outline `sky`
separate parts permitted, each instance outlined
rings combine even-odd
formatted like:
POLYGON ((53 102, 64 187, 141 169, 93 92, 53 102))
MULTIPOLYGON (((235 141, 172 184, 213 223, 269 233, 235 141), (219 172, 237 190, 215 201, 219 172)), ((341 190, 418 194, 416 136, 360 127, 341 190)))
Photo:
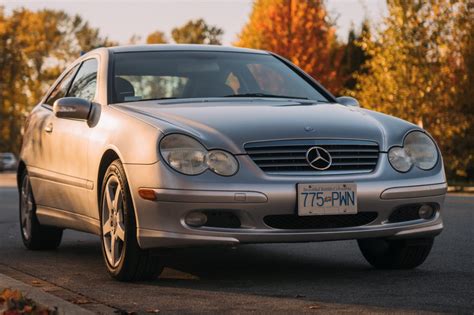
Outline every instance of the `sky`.
MULTIPOLYGON (((19 0, 0 0, 0 5, 4 6, 7 13, 16 8, 23 7, 33 10, 45 8, 63 10, 71 14, 78 14, 90 22, 92 26, 100 29, 100 34, 125 45, 133 35, 141 35, 143 43, 148 34, 156 30, 164 31, 170 39, 171 28, 185 24, 190 19, 203 18, 208 24, 220 26, 224 30, 223 45, 231 45, 236 39, 238 34, 247 21, 252 8, 253 0, 147 0, 128 1, 98 0, 64 0, 60 1, 46 0, 31 0, 27 1, 19 0)), ((327 7, 331 17, 336 18, 338 37, 345 41, 352 22, 358 27, 366 16, 373 22, 379 20, 386 12, 385 0, 326 0, 327 7)))

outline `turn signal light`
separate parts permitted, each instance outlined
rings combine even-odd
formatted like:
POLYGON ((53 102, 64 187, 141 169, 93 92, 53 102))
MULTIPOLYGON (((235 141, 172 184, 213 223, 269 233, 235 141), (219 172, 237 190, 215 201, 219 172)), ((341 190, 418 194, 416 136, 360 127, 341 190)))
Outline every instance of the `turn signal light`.
POLYGON ((156 196, 154 190, 152 189, 140 188, 138 191, 140 197, 144 199, 154 201, 156 200, 156 196))

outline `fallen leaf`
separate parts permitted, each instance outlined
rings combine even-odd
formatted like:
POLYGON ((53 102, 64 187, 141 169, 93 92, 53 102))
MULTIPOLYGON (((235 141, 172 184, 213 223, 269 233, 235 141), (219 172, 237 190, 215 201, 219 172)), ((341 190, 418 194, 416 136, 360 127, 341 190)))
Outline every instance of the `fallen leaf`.
POLYGON ((92 303, 89 300, 85 299, 78 298, 80 299, 75 299, 71 301, 72 303, 80 305, 83 304, 87 304, 92 303))
POLYGON ((33 311, 33 307, 28 305, 24 307, 23 310, 24 313, 31 313, 33 311))

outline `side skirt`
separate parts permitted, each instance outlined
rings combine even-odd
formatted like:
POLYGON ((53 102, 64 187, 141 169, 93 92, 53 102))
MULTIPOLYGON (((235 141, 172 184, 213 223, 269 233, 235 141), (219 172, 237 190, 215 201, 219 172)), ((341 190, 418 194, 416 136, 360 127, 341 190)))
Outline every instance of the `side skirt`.
POLYGON ((99 220, 82 215, 62 210, 44 206, 37 205, 36 214, 41 225, 46 225, 53 226, 63 228, 67 228, 85 232, 100 235, 100 224, 99 220))

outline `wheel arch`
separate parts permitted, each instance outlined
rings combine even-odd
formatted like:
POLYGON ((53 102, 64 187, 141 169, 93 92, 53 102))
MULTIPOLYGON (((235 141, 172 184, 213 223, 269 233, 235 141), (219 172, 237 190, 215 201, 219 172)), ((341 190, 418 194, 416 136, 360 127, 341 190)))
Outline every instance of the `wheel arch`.
POLYGON ((99 206, 101 198, 101 194, 103 182, 103 178, 106 172, 109 165, 114 161, 118 159, 122 161, 119 155, 115 150, 111 149, 107 149, 102 156, 101 160, 99 164, 97 182, 97 197, 99 209, 100 212, 100 206, 99 206))
POLYGON ((127 181, 133 208, 133 212, 136 220, 138 220, 137 213, 135 208, 135 204, 132 191, 131 190, 130 183, 128 182, 129 178, 126 168, 124 165, 124 160, 115 148, 108 148, 103 154, 101 160, 99 164, 97 182, 97 205, 98 215, 100 219, 101 204, 101 200, 102 188, 104 177, 109 166, 113 161, 118 160, 122 163, 125 174, 127 181))

